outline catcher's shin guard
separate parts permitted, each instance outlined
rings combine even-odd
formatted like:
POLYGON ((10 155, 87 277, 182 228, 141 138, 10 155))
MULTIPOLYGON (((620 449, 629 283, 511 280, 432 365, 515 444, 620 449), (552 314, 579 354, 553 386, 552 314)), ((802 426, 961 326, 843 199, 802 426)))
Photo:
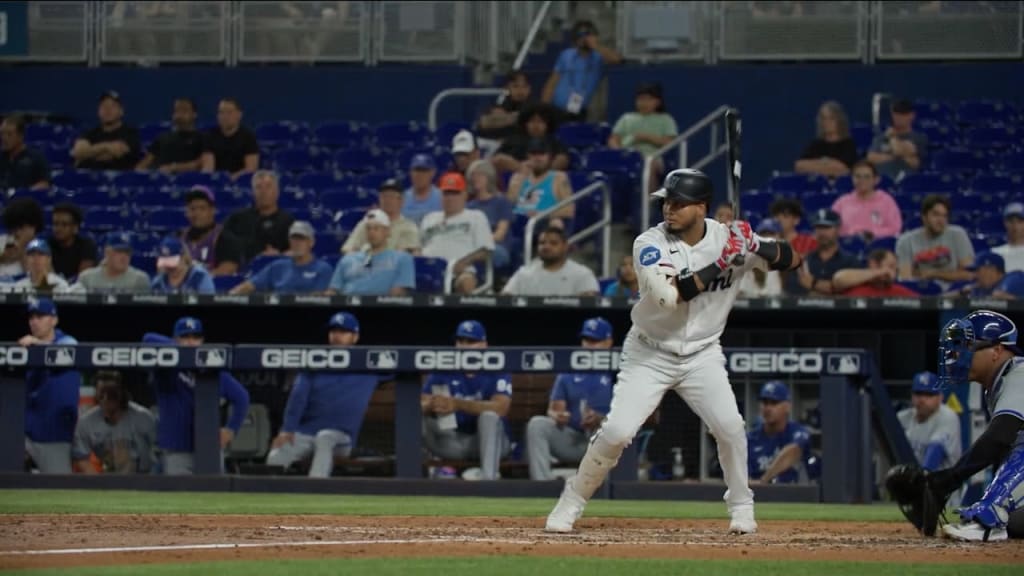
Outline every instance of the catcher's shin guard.
POLYGON ((997 471, 992 481, 979 501, 972 505, 959 511, 964 522, 974 521, 988 528, 1002 528, 1006 526, 1010 514, 1024 505, 1024 443, 1018 443, 997 471))

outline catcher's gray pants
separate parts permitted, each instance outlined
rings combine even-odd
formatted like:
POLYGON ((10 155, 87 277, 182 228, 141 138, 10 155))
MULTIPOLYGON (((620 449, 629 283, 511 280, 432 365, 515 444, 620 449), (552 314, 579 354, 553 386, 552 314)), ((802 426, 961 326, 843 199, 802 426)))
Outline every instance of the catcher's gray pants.
POLYGON ((25 437, 25 449, 34 462, 40 473, 49 474, 72 474, 71 461, 71 443, 45 443, 35 442, 25 437))
POLYGON ((332 429, 318 430, 315 436, 295 432, 293 442, 271 450, 267 457, 266 464, 286 467, 313 454, 313 458, 309 472, 309 477, 326 478, 330 477, 333 470, 335 456, 346 457, 352 452, 351 438, 343 431, 332 429))
POLYGON ((530 476, 531 480, 550 480, 554 479, 551 469, 552 458, 564 463, 578 464, 586 452, 589 440, 588 436, 582 432, 568 426, 559 427, 553 418, 546 416, 533 416, 528 423, 526 435, 530 476))
POLYGON ((480 458, 482 480, 495 480, 499 478, 500 459, 509 453, 510 445, 502 420, 495 412, 485 411, 478 416, 476 434, 463 433, 456 430, 441 430, 435 417, 423 417, 423 437, 427 448, 433 455, 447 459, 455 459, 480 458))

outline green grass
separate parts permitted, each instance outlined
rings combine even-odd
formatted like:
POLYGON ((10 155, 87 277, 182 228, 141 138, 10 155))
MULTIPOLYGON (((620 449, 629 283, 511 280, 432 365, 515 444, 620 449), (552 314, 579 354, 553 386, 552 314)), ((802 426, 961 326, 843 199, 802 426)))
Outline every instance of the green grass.
MULTIPOLYGON (((453 576, 489 576, 555 574, 563 576, 578 574, 641 574, 645 576, 704 576, 708 575, 769 576, 862 576, 867 573, 873 576, 1006 576, 1020 574, 1020 567, 1012 565, 912 564, 768 561, 664 560, 569 558, 547 558, 507 556, 498 558, 350 559, 332 560, 299 560, 152 565, 87 568, 76 568, 73 573, 78 576, 124 576, 134 574, 149 576, 251 576, 255 574, 273 574, 277 576, 360 575, 385 576, 436 575, 453 576)), ((70 572, 65 569, 28 570, 2 573, 32 576, 65 576, 70 572)))
MULTIPOLYGON (((493 516, 546 517, 556 499, 388 496, 156 492, 123 491, 0 490, 0 514, 88 513, 129 514, 312 514, 448 516, 493 516)), ((845 505, 764 503, 756 505, 758 518, 765 520, 798 520, 896 522, 904 520, 896 507, 889 505, 849 506, 845 505)), ((680 518, 724 518, 726 513, 724 502, 687 502, 594 500, 587 507, 587 517, 680 518)))

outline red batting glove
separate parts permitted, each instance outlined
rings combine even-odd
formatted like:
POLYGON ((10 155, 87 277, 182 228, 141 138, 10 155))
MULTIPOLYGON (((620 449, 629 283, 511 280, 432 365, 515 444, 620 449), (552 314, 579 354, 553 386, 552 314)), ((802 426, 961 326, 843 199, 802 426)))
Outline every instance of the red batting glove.
POLYGON ((744 240, 741 236, 734 234, 730 234, 719 258, 715 263, 718 268, 724 270, 744 257, 746 253, 746 248, 744 240))
POLYGON ((748 222, 740 220, 734 220, 730 226, 730 231, 735 235, 739 236, 743 239, 747 252, 756 253, 759 248, 759 241, 748 222))

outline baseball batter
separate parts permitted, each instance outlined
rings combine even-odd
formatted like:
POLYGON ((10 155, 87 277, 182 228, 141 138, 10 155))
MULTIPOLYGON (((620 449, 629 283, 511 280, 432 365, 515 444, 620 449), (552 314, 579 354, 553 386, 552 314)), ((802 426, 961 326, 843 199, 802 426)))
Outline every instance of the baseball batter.
POLYGON ((942 392, 938 376, 931 372, 920 372, 914 376, 912 387, 912 397, 913 407, 900 411, 897 416, 918 461, 925 470, 934 470, 951 467, 961 456, 961 428, 959 418, 954 411, 942 403, 942 392))
POLYGON ((756 533, 752 492, 748 485, 746 432, 728 377, 719 340, 744 275, 756 265, 777 271, 797 268, 802 261, 787 243, 768 240, 753 234, 748 224, 739 220, 728 226, 707 218, 714 191, 710 178, 698 170, 680 169, 667 174, 663 187, 652 195, 662 201, 663 222, 640 235, 633 244, 634 267, 639 279, 640 299, 631 312, 633 325, 624 343, 618 379, 607 418, 593 438, 575 476, 567 482, 559 501, 546 520, 546 531, 570 533, 588 501, 617 462, 625 448, 668 390, 674 390, 706 424, 716 439, 727 488, 724 498, 731 518, 730 533, 756 533))

